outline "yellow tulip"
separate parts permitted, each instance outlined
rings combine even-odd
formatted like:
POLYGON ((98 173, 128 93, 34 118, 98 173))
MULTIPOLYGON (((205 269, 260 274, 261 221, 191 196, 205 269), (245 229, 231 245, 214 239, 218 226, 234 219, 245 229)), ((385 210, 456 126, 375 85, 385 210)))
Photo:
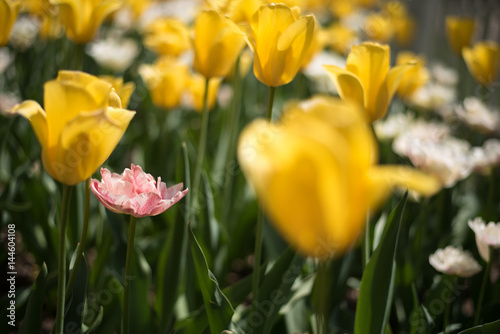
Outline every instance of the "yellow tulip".
POLYGON ((364 30, 368 38, 368 39, 376 41, 382 43, 387 43, 391 40, 395 33, 393 23, 391 17, 383 12, 377 13, 372 13, 368 15, 365 21, 364 30))
POLYGON ((415 34, 416 26, 416 21, 412 17, 408 16, 397 17, 392 19, 394 27, 395 34, 394 36, 397 43, 401 46, 408 46, 413 40, 415 34))
MULTIPOLYGON (((186 85, 185 96, 185 101, 189 107, 196 111, 201 113, 203 110, 203 100, 205 89, 206 79, 202 76, 194 74, 189 77, 186 85)), ((219 78, 214 78, 209 81, 207 107, 209 111, 214 108, 216 102, 220 84, 222 80, 219 78)))
POLYGON ((178 56, 191 48, 191 42, 188 28, 184 22, 174 18, 159 18, 148 25, 145 29, 144 45, 159 55, 165 55, 178 56))
POLYGON ((52 4, 59 6, 63 26, 65 27, 68 38, 74 42, 80 44, 84 44, 92 40, 101 24, 107 16, 121 7, 123 3, 119 0, 51 0, 52 4))
POLYGON ((194 47, 194 70, 200 73, 206 78, 223 77, 227 75, 234 65, 239 55, 245 44, 243 32, 238 28, 234 22, 222 16, 217 12, 213 10, 208 10, 199 14, 195 22, 194 31, 195 36, 193 41, 194 47))
POLYGON ((123 135, 135 112, 123 109, 120 99, 113 89, 112 85, 89 74, 75 71, 60 71, 57 78, 44 84, 44 98, 45 110, 35 101, 29 100, 15 106, 11 112, 22 115, 29 120, 42 147, 42 160, 45 170, 55 179, 67 185, 74 185, 89 178, 109 156, 123 135))
POLYGON ((224 15, 230 18, 233 22, 237 23, 241 23, 245 22, 248 23, 253 15, 263 3, 265 1, 261 0, 206 0, 210 8, 215 10, 224 15))
POLYGON ((169 109, 177 107, 179 105, 182 93, 186 86, 189 73, 189 69, 187 65, 174 58, 168 57, 162 57, 153 65, 141 65, 139 72, 149 90, 153 104, 159 107, 169 109))
POLYGON ((20 9, 20 5, 21 5, 20 1, 14 0, 0 0, 0 46, 7 44, 11 30, 17 18, 20 9))
POLYGON ((415 65, 411 68, 402 76, 401 81, 397 90, 397 94, 402 98, 408 97, 412 94, 418 89, 425 85, 428 81, 430 77, 429 73, 425 66, 426 62, 422 56, 416 56, 413 52, 407 51, 402 51, 404 52, 399 52, 396 58, 396 65, 402 65, 410 63, 415 65))
POLYGON ((446 33, 448 41, 452 49, 456 54, 461 55, 463 47, 470 46, 472 36, 474 31, 475 25, 474 19, 464 17, 448 16, 445 21, 446 27, 446 33))
POLYGON ((487 86, 491 85, 497 78, 500 59, 500 50, 499 46, 496 42, 488 41, 484 41, 476 44, 471 48, 465 47, 462 50, 463 57, 469 70, 469 71, 477 82, 482 85, 487 86))
POLYGON ((119 97, 123 108, 127 108, 132 94, 135 88, 135 83, 131 82, 124 83, 122 76, 117 78, 116 77, 105 75, 101 75, 103 76, 99 76, 99 79, 103 80, 111 84, 116 93, 119 97))
POLYGON ((343 55, 348 53, 352 46, 355 42, 357 38, 357 34, 356 31, 345 26, 340 23, 335 23, 328 28, 329 37, 327 42, 329 47, 336 52, 343 55))
POLYGON ((403 166, 376 165, 377 153, 375 139, 366 124, 364 114, 357 105, 328 97, 315 97, 301 103, 290 106, 284 111, 282 120, 278 123, 270 123, 261 119, 255 121, 242 130, 238 146, 238 160, 247 179, 254 189, 271 221, 289 243, 306 256, 311 256, 324 260, 343 253, 355 243, 364 227, 367 211, 376 209, 389 194, 394 185, 408 187, 428 196, 439 190, 440 186, 436 178, 403 166))
POLYGON ((330 34, 328 30, 322 28, 318 22, 314 31, 313 36, 310 47, 309 47, 304 59, 303 63, 302 68, 306 67, 314 57, 317 54, 321 52, 324 48, 327 42, 330 37, 330 34))
POLYGON ((251 23, 251 27, 247 42, 254 54, 254 73, 258 80, 269 86, 277 87, 291 82, 304 62, 312 41, 315 27, 315 18, 311 15, 300 17, 300 11, 298 7, 290 8, 283 4, 262 5, 252 18, 251 23))
POLYGON ((355 2, 348 0, 331 0, 329 7, 329 9, 333 16, 338 18, 342 18, 354 13, 358 8, 357 4, 355 2))
POLYGON ((409 64, 401 65, 389 69, 390 57, 390 51, 389 46, 370 42, 365 42, 361 44, 353 47, 347 58, 345 69, 332 65, 324 65, 324 67, 336 86, 340 96, 342 99, 356 102, 365 108, 368 120, 372 122, 383 117, 386 113, 393 96, 403 76, 413 65, 409 64))

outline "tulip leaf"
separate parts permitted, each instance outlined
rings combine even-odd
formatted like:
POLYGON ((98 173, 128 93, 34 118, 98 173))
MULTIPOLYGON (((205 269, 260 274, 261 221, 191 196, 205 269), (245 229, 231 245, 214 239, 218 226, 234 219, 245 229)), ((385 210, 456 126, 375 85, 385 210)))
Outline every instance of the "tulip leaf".
POLYGON ((246 318, 249 326, 254 327, 247 332, 263 334, 271 333, 274 324, 278 316, 280 308, 287 303, 292 294, 291 288, 296 279, 301 273, 304 259, 297 255, 291 248, 287 248, 274 264, 267 274, 265 275, 259 288, 259 298, 256 304, 256 309, 251 311, 250 315, 246 318))
POLYGON ((395 260, 401 222, 404 209, 407 197, 407 192, 395 208, 388 217, 384 232, 379 245, 372 255, 363 273, 356 310, 355 323, 355 334, 372 333, 384 333, 390 312, 394 287, 396 265, 395 260))
POLYGON ((94 321, 86 331, 83 332, 86 334, 90 334, 96 332, 96 331, 99 327, 103 319, 103 314, 104 314, 103 310, 104 310, 103 306, 100 306, 99 309, 98 314, 94 321))
POLYGON ((191 228, 189 228, 189 237, 192 255, 199 286, 202 292, 205 307, 210 327, 210 333, 218 334, 229 328, 234 311, 230 302, 221 290, 215 277, 208 267, 205 256, 191 228))
MULTIPOLYGON (((89 275, 89 271, 85 256, 83 254, 81 261, 78 267, 73 285, 71 289, 71 294, 69 297, 65 319, 64 329, 70 332, 81 333, 82 327, 85 304, 89 275)), ((73 256, 73 263, 76 256, 76 251, 73 256)))
POLYGON ((459 334, 495 334, 500 333, 500 320, 497 320, 497 321, 478 326, 459 332, 459 334))
POLYGON ((30 296, 28 301, 25 315, 22 323, 19 329, 19 334, 24 334, 41 333, 42 316, 45 291, 45 287, 46 283, 48 270, 46 264, 44 263, 31 289, 30 296))
MULTIPOLYGON (((168 240, 161 251, 156 278, 155 305, 156 312, 159 316, 158 322, 159 322, 160 333, 166 333, 169 328, 175 303, 178 296, 181 280, 184 273, 186 253, 187 253, 187 222, 186 220, 188 208, 183 201, 177 204, 177 214, 172 231, 168 235, 168 240)), ((186 146, 182 144, 182 154, 179 160, 177 175, 177 180, 189 180, 189 164, 186 146)))

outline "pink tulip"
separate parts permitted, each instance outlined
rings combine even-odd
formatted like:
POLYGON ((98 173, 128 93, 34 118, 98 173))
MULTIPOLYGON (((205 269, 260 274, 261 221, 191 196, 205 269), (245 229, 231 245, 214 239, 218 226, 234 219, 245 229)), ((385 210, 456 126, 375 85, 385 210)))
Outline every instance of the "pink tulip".
POLYGON ((144 172, 140 166, 136 166, 132 164, 130 169, 126 168, 122 174, 111 173, 105 168, 101 168, 102 183, 95 179, 91 179, 91 188, 93 192, 99 200, 105 207, 114 212, 128 214, 138 218, 148 216, 154 216, 162 213, 185 196, 189 189, 182 190, 183 182, 168 188, 165 183, 161 182, 161 178, 156 182, 153 176, 144 172))

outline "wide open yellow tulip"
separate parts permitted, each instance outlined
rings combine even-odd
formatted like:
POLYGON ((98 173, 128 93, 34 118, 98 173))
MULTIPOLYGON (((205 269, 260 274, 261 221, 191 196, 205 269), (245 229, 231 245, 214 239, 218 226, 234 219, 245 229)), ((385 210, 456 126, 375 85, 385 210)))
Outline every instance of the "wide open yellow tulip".
POLYGON ((162 108, 170 109, 178 106, 180 102, 183 90, 185 89, 189 75, 189 70, 187 65, 175 58, 165 56, 156 61, 154 65, 148 65, 144 64, 139 67, 139 73, 146 84, 151 96, 153 104, 162 108))
POLYGON ((427 195, 435 193, 441 187, 436 178, 403 166, 378 166, 374 164, 377 157, 376 142, 366 122, 362 109, 355 104, 328 97, 316 97, 287 108, 280 123, 270 123, 261 119, 254 121, 243 130, 238 143, 238 160, 247 179, 253 187, 271 221, 289 243, 305 255, 325 260, 345 252, 355 243, 364 227, 367 211, 374 209, 385 199, 394 185, 408 187, 427 195))
POLYGON ((287 84, 292 81, 299 69, 302 67, 311 44, 315 27, 315 18, 311 15, 300 17, 300 11, 298 7, 290 8, 283 4, 262 5, 252 18, 251 23, 251 30, 247 38, 247 42, 254 54, 254 73, 258 80, 269 86, 276 87, 287 84))
POLYGON ((207 10, 199 14, 195 22, 194 31, 195 34, 193 42, 194 46, 194 70, 202 74, 205 78, 222 77, 226 76, 233 67, 239 55, 245 44, 243 32, 238 28, 234 22, 222 16, 217 12, 213 10, 207 10))
POLYGON ((426 62, 424 57, 416 55, 410 51, 403 51, 398 53, 396 60, 396 65, 402 65, 410 63, 415 65, 411 68, 402 76, 401 81, 397 89, 397 93, 399 97, 403 98, 407 98, 412 94, 418 89, 425 85, 428 81, 430 77, 429 73, 425 66, 426 62))
POLYGON ((475 26, 475 22, 473 18, 462 17, 452 16, 448 16, 445 21, 446 27, 446 33, 448 41, 452 49, 456 54, 461 55, 462 53, 462 48, 470 45, 475 26))
POLYGON ((342 99, 357 102, 365 108, 369 121, 372 122, 383 117, 386 113, 389 105, 402 77, 413 65, 409 64, 397 66, 389 69, 390 57, 390 51, 389 46, 371 42, 365 42, 361 44, 353 47, 347 58, 345 69, 332 65, 325 65, 323 66, 333 81, 342 99))
POLYGON ((45 112, 37 102, 29 100, 15 106, 11 112, 22 115, 29 120, 42 147, 42 160, 45 170, 55 179, 67 185, 74 185, 89 178, 110 155, 123 135, 135 112, 123 109, 119 98, 112 88, 111 84, 96 77, 82 72, 72 71, 60 71, 57 78, 44 84, 44 96, 45 112))
POLYGON ((500 49, 498 43, 491 41, 484 41, 475 44, 472 48, 466 47, 462 49, 462 54, 469 70, 469 71, 477 82, 482 85, 487 86, 491 85, 497 78, 500 59, 500 49))
POLYGON ((11 30, 17 18, 20 9, 20 5, 21 5, 20 1, 14 0, 0 0, 0 46, 7 44, 11 30))
POLYGON ((68 38, 74 42, 80 44, 84 44, 92 40, 101 24, 108 15, 120 8, 123 4, 123 2, 119 0, 50 0, 51 3, 60 7, 60 13, 63 25, 65 27, 68 38))

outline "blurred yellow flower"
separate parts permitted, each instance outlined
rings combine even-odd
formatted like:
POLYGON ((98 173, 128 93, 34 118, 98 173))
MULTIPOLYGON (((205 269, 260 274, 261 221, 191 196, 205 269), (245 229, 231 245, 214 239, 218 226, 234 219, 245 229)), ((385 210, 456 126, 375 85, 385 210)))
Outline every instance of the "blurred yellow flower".
MULTIPOLYGON (((203 110, 203 100, 205 89, 206 79, 202 76, 196 74, 192 74, 187 80, 186 88, 184 92, 185 96, 185 103, 191 108, 196 111, 201 113, 203 110)), ((215 104, 217 100, 217 96, 221 80, 220 78, 216 78, 209 80, 207 107, 209 111, 214 108, 215 104)))
POLYGON ((115 77, 108 75, 103 75, 98 78, 111 84, 116 93, 119 97, 123 108, 127 108, 132 94, 135 88, 134 82, 130 82, 124 83, 123 78, 121 77, 115 77))
POLYGON ((461 55, 462 53, 462 48, 470 45, 475 26, 474 18, 461 17, 453 16, 447 16, 445 21, 446 27, 446 33, 448 41, 452 49, 456 54, 461 55))
POLYGON ((7 44, 11 30, 17 18, 20 9, 20 5, 21 5, 20 1, 14 0, 0 0, 0 46, 7 44))
POLYGON ((426 67, 426 62, 424 57, 416 55, 410 51, 402 51, 397 54, 396 60, 396 65, 402 65, 410 63, 414 65, 402 76, 401 81, 397 89, 397 93, 399 97, 404 98, 408 97, 418 89, 426 84, 429 80, 430 76, 428 71, 426 67))
POLYGON ((368 15, 365 21, 364 30, 366 35, 368 39, 382 43, 387 43, 391 40, 395 33, 394 29, 393 22, 390 16, 383 12, 375 12, 368 15))
POLYGON ((92 40, 101 24, 108 15, 117 10, 124 4, 119 0, 50 0, 52 4, 59 6, 62 23, 66 30, 66 33, 69 39, 78 44, 84 44, 92 40))
POLYGON ((498 43, 491 41, 483 41, 475 44, 472 48, 466 47, 462 48, 462 54, 470 73, 479 84, 486 86, 491 85, 497 78, 500 59, 500 49, 498 43))
POLYGON ((159 107, 169 109, 177 107, 180 104, 182 93, 186 86, 189 73, 189 69, 187 65, 174 58, 165 56, 156 61, 156 63, 152 65, 140 65, 139 72, 147 87, 150 93, 153 104, 159 107))
POLYGON ((393 96, 403 76, 413 65, 408 64, 396 66, 389 70, 390 56, 390 51, 389 46, 371 42, 365 42, 353 47, 347 58, 345 69, 332 65, 324 65, 324 67, 336 86, 340 96, 345 100, 356 102, 365 108, 369 121, 372 122, 383 117, 386 113, 393 96))
POLYGON ((285 110, 281 122, 272 124, 262 119, 254 121, 242 131, 238 146, 238 160, 247 179, 254 189, 270 219, 287 241, 304 255, 311 256, 324 260, 341 254, 353 246, 364 227, 367 211, 376 209, 389 194, 393 186, 397 185, 414 189, 424 195, 433 195, 441 186, 435 178, 403 166, 375 165, 377 158, 377 145, 371 131, 367 126, 363 112, 357 105, 328 97, 314 97, 309 100, 290 106, 285 110))
POLYGON ((60 71, 57 78, 46 83, 44 87, 44 96, 45 112, 37 102, 29 100, 15 106, 11 112, 22 115, 29 120, 42 147, 42 162, 47 173, 57 180, 68 185, 75 185, 89 178, 110 155, 123 135, 135 112, 123 109, 120 99, 113 89, 111 84, 86 73, 74 71, 60 71))
POLYGON ((158 18, 145 27, 144 45, 159 55, 165 55, 178 56, 191 48, 191 42, 189 30, 186 24, 179 20, 174 18, 158 18))
POLYGON ((351 29, 340 23, 333 23, 328 29, 328 36, 327 45, 334 51, 343 55, 347 54, 357 39, 357 34, 355 30, 351 29))
POLYGON ((233 22, 238 23, 244 22, 249 23, 252 16, 264 2, 263 0, 206 0, 210 8, 215 10, 224 15, 230 18, 233 22))
POLYGON ((275 87, 287 84, 292 81, 296 74, 303 64, 309 49, 312 42, 315 26, 315 18, 311 15, 300 17, 300 10, 298 7, 290 8, 283 4, 262 5, 254 15, 251 22, 251 30, 248 36, 247 42, 254 54, 254 73, 258 80, 269 86, 275 87))
POLYGON ((194 48, 194 70, 200 73, 206 78, 223 77, 227 75, 233 67, 239 55, 245 44, 244 34, 236 25, 236 24, 227 18, 222 16, 217 11, 211 10, 200 12, 196 19, 194 27, 194 38, 193 42, 194 48))
POLYGON ((329 9, 333 16, 338 18, 342 18, 354 13, 358 8, 357 4, 355 2, 347 0, 331 0, 330 4, 329 5, 329 9))

